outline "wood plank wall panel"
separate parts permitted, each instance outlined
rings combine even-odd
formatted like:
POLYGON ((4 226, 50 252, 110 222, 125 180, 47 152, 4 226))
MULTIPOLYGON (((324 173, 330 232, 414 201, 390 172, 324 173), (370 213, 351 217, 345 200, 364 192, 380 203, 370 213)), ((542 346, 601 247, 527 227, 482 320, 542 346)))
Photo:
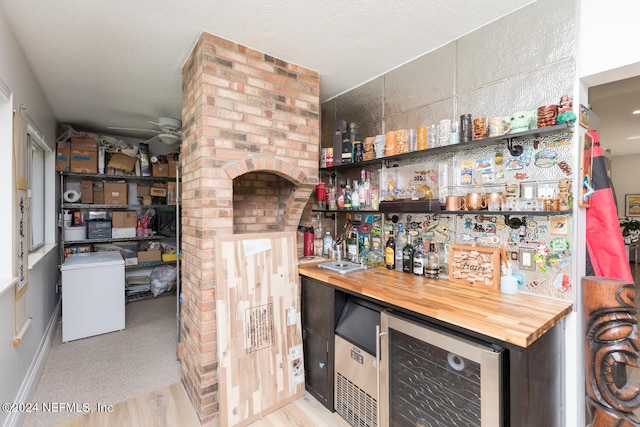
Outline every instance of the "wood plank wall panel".
POLYGON ((216 256, 217 286, 216 301, 218 333, 220 424, 230 426, 242 426, 256 420, 304 394, 304 383, 300 305, 300 291, 297 262, 296 237, 294 231, 280 233, 219 236, 216 240, 216 256), (245 256, 245 244, 256 247, 258 242, 268 242, 269 249, 245 256), (250 313, 261 315, 267 313, 270 304, 272 308, 273 318, 271 323, 264 319, 254 322, 250 322, 250 313), (257 326, 262 338, 250 341, 251 325, 257 326), (295 309, 294 322, 287 322, 288 309, 295 309), (299 359, 291 360, 290 354, 292 350, 299 350, 299 359), (273 327, 271 331, 265 329, 270 323, 273 327))

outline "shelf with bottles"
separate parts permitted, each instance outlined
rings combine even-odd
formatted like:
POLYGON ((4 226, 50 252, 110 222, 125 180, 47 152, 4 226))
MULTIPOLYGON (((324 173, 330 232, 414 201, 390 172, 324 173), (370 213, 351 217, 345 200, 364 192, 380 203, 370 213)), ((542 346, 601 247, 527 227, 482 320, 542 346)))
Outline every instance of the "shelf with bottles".
POLYGON ((371 167, 377 167, 384 165, 388 167, 391 163, 399 161, 419 158, 428 155, 453 152, 483 147, 506 142, 510 152, 517 151, 517 146, 513 147, 513 142, 517 140, 521 140, 572 132, 574 127, 566 122, 562 124, 515 133, 481 139, 468 142, 430 148, 410 152, 391 156, 387 156, 361 162, 341 164, 335 164, 330 167, 320 168, 320 171, 325 171, 344 170, 371 167))

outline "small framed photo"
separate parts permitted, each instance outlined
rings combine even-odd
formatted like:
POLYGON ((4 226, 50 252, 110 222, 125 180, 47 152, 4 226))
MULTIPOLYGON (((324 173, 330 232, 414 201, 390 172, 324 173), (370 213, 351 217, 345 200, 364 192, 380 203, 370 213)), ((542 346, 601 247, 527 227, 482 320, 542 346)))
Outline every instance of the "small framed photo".
POLYGON ((589 121, 589 111, 588 107, 584 106, 585 105, 580 104, 579 118, 579 122, 580 126, 581 126, 588 129, 589 125, 588 123, 589 121))
POLYGON ((532 200, 537 198, 537 183, 533 182, 522 182, 520 185, 520 197, 525 199, 532 200))
POLYGON ((629 217, 630 216, 640 216, 640 194, 625 194, 625 216, 629 217))

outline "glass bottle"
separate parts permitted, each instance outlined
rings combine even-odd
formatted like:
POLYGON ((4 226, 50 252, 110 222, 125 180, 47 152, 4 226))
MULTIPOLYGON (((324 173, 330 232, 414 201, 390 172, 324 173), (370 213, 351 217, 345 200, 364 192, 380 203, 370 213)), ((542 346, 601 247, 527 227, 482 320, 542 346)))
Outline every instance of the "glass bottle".
POLYGON ((403 270, 403 254, 402 249, 404 245, 404 236, 402 223, 398 223, 398 228, 396 241, 396 245, 397 249, 395 252, 395 268, 398 272, 403 270))
POLYGON ((352 208, 352 194, 351 187, 349 179, 348 178, 345 187, 344 197, 343 208, 346 210, 351 210, 352 208))
POLYGON ((359 237, 358 232, 356 226, 352 226, 347 236, 347 259, 355 263, 359 262, 359 237))
POLYGON ((395 240, 393 230, 391 230, 389 237, 385 245, 385 267, 392 270, 395 269, 395 240))
POLYGON ((432 278, 437 279, 439 275, 440 262, 438 254, 435 248, 436 247, 435 243, 431 242, 429 246, 429 251, 426 255, 425 268, 425 274, 428 278, 432 278))
POLYGON ((407 233, 407 242, 402 249, 402 268, 403 272, 409 273, 413 273, 413 258, 414 248, 411 241, 411 235, 407 233))
POLYGON ((330 231, 327 231, 323 239, 323 254, 321 254, 325 257, 329 257, 329 252, 333 245, 333 239, 331 235, 330 231))
POLYGON ((422 242, 421 238, 416 239, 416 243, 413 255, 413 273, 416 275, 422 276, 424 275, 426 255, 426 251, 422 242))
POLYGON ((354 180, 354 184, 352 194, 351 200, 352 202, 352 208, 353 210, 357 210, 361 209, 359 195, 360 188, 357 180, 354 180))
POLYGON ((330 179, 329 186, 327 192, 328 201, 327 205, 329 210, 337 210, 337 203, 336 188, 333 182, 333 179, 330 179))
MULTIPOLYGON (((371 210, 372 208, 372 201, 371 180, 371 173, 367 170, 364 188, 365 194, 365 209, 367 210, 371 210)), ((364 172, 364 169, 361 171, 364 172)))

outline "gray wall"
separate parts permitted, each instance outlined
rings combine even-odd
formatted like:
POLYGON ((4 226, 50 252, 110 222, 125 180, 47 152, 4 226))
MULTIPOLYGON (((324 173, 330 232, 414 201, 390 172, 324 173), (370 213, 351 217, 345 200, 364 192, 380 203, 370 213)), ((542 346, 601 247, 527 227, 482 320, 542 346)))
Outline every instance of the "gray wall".
POLYGON ((540 0, 396 69, 322 104, 322 147, 332 147, 333 123, 337 118, 356 123, 357 132, 365 136, 372 136, 390 130, 412 128, 437 122, 446 118, 459 120, 459 115, 468 113, 475 117, 505 116, 517 111, 535 109, 539 106, 558 102, 561 94, 573 92, 575 77, 575 0, 540 0))

